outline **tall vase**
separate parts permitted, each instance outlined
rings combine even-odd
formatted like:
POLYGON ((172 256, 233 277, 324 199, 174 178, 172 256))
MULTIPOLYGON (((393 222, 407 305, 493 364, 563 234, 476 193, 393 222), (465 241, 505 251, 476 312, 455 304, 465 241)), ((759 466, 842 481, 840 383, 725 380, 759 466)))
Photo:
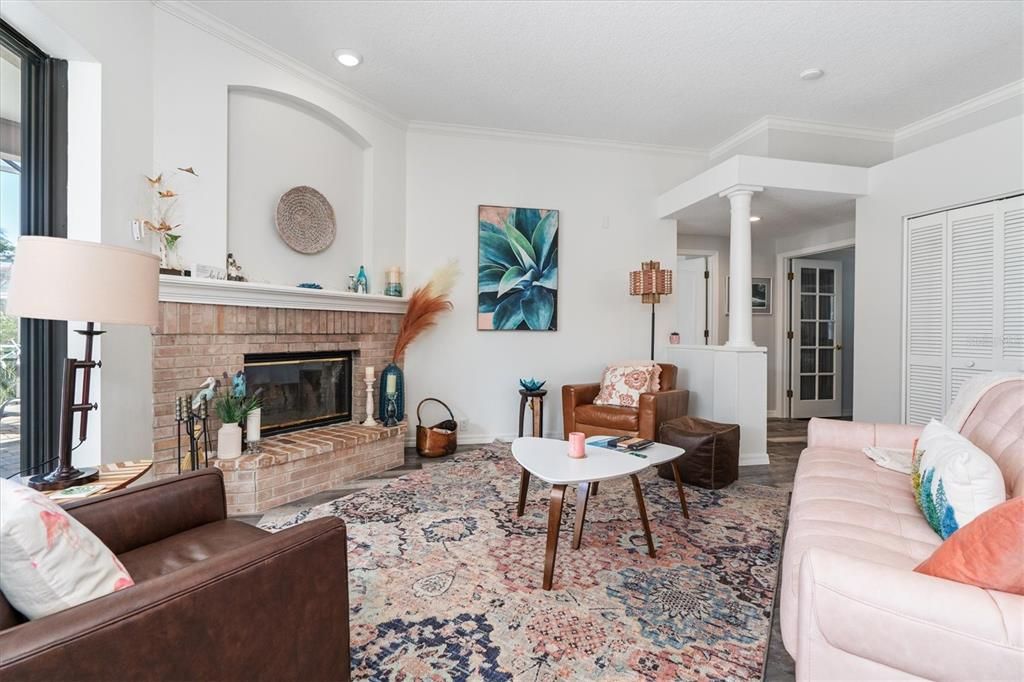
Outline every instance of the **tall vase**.
POLYGON ((381 417, 382 421, 386 421, 389 403, 393 398, 395 405, 395 418, 401 422, 405 417, 404 390, 404 375, 402 369, 394 363, 389 363, 380 374, 378 412, 381 417), (392 375, 395 390, 393 395, 388 395, 388 381, 392 375))
POLYGON ((218 431, 217 455, 219 459, 231 459, 239 457, 241 453, 241 441, 242 431, 238 424, 223 424, 218 431))

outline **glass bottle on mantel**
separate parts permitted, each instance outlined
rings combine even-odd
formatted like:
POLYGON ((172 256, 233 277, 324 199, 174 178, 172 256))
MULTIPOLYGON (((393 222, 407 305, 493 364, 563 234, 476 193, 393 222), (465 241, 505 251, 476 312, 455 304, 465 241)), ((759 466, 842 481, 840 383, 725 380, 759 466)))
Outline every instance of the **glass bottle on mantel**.
POLYGON ((369 288, 368 279, 363 265, 360 266, 356 279, 356 289, 357 293, 365 294, 369 292, 369 288))

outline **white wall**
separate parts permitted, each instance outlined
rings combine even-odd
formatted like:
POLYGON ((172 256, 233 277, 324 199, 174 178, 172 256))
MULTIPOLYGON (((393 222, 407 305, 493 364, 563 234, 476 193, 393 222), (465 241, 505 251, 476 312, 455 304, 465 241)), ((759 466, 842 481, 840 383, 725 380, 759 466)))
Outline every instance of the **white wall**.
POLYGON ((859 276, 856 285, 856 311, 857 381, 854 388, 854 418, 860 420, 895 422, 900 421, 901 331, 901 287, 903 222, 906 217, 1024 190, 1024 118, 1018 116, 898 158, 870 169, 868 195, 857 200, 856 235, 859 276))
MULTIPOLYGON (((150 3, 100 2, 64 2, 49 0, 34 3, 18 2, 3 3, 3 16, 51 56, 69 60, 69 236, 147 250, 149 246, 132 241, 129 221, 136 215, 136 195, 133 190, 139 170, 152 167, 152 82, 153 8, 150 3), (90 157, 98 148, 101 158, 90 157)), ((108 325, 98 350, 103 362, 92 398, 100 404, 99 414, 92 418, 88 445, 76 453, 76 462, 85 464, 146 456, 151 450, 152 412, 148 389, 151 382, 151 342, 148 328, 108 325)), ((80 348, 77 335, 69 334, 69 354, 80 348)), ((81 325, 69 324, 71 330, 81 325)))
POLYGON ((348 273, 355 274, 362 261, 364 149, 333 121, 294 103, 259 91, 233 90, 229 96, 228 195, 228 227, 227 248, 244 267, 250 281, 295 285, 301 282, 316 282, 328 289, 344 289, 348 273), (281 238, 276 228, 275 217, 278 201, 282 194, 299 184, 316 188, 330 203, 334 211, 337 232, 333 243, 319 254, 304 254, 291 249, 281 238))
MULTIPOLYGON (((414 421, 415 406, 424 396, 437 396, 449 404, 463 423, 462 442, 511 436, 518 431, 518 378, 531 375, 548 380, 544 429, 550 434, 561 434, 560 388, 563 384, 599 381, 604 366, 611 361, 648 358, 650 341, 649 308, 628 295, 628 273, 647 259, 659 260, 667 267, 675 267, 676 223, 655 218, 653 197, 699 171, 702 160, 691 156, 582 145, 448 135, 415 130, 409 134, 407 163, 409 284, 420 285, 438 265, 456 257, 463 272, 452 297, 456 309, 410 348, 406 365, 409 411, 414 421), (477 206, 481 204, 545 208, 560 210, 558 332, 482 332, 476 330, 477 206)), ((674 305, 666 303, 658 307, 657 345, 664 346, 675 319, 674 305)))
MULTIPOLYGON (((185 262, 222 265, 228 249, 229 88, 257 88, 274 92, 278 97, 292 98, 342 121, 365 146, 361 252, 358 261, 367 265, 373 290, 382 289, 385 268, 405 262, 405 131, 392 120, 371 111, 322 79, 308 78, 292 69, 281 67, 236 45, 243 39, 224 27, 207 30, 170 12, 189 11, 172 5, 154 11, 153 113, 154 117, 153 172, 191 165, 201 173, 192 195, 182 197, 185 225, 179 249, 185 262)), ((265 263, 290 250, 283 243, 266 242, 268 249, 259 258, 265 263)), ((267 129, 263 135, 279 138, 277 143, 287 144, 292 131, 267 129)), ((336 266, 345 281, 350 266, 347 259, 340 259, 336 266)), ((275 274, 254 272, 254 279, 283 279, 275 274)), ((300 184, 306 175, 297 171, 291 186, 300 184)), ((318 263, 316 271, 327 271, 318 263)), ((244 270, 248 265, 239 257, 244 270)))

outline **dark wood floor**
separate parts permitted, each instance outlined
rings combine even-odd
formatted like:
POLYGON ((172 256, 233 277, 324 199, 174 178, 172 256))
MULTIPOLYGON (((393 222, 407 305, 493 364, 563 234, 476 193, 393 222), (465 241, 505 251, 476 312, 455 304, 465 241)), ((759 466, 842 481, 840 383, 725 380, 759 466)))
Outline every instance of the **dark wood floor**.
MULTIPOLYGON (((768 425, 768 447, 770 464, 740 467, 740 480, 791 490, 799 455, 806 446, 807 420, 770 419, 768 425)), ((268 511, 264 515, 245 516, 238 519, 255 525, 263 520, 274 522, 291 518, 301 511, 355 492, 369 488, 384 485, 395 478, 424 467, 443 464, 445 459, 427 459, 418 456, 412 447, 406 450, 405 465, 371 477, 350 482, 338 489, 323 492, 268 511)), ((772 681, 786 681, 794 679, 794 662, 783 647, 779 628, 778 599, 776 601, 772 625, 772 634, 766 663, 764 679, 772 681)), ((461 446, 459 451, 472 450, 474 446, 461 446)))

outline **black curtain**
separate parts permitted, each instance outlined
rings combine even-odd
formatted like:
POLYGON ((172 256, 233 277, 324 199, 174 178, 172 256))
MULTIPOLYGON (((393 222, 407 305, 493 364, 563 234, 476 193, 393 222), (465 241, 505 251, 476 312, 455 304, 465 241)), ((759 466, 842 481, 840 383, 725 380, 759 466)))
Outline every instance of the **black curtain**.
MULTIPOLYGON (((0 42, 21 58, 22 100, 21 147, 21 234, 28 235, 67 237, 67 62, 49 57, 5 22, 0 21, 0 42)), ((61 369, 66 353, 66 322, 21 319, 21 468, 28 473, 45 473, 56 458, 61 384, 61 369)))

